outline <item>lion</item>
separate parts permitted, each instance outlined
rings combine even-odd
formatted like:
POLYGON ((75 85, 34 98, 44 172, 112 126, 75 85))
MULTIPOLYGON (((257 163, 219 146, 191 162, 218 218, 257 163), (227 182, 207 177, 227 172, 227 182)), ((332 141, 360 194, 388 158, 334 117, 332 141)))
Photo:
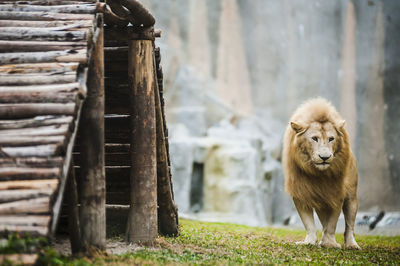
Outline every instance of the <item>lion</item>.
POLYGON ((304 103, 295 111, 285 132, 283 144, 282 163, 285 176, 285 190, 292 198, 306 231, 306 238, 296 244, 317 244, 317 237, 314 219, 314 209, 323 227, 323 236, 319 243, 321 246, 338 248, 342 246, 335 241, 335 230, 342 209, 345 217, 345 248, 354 249, 360 249, 354 237, 354 225, 358 207, 357 192, 358 175, 356 161, 350 148, 349 137, 345 127, 345 122, 331 103, 322 98, 315 98, 304 103))

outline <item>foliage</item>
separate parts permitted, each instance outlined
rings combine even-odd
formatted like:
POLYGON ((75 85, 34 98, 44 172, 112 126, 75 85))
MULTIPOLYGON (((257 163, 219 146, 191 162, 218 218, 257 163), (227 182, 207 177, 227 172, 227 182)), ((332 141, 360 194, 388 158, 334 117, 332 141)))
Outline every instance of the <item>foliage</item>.
POLYGON ((47 239, 43 237, 32 237, 28 234, 21 236, 16 233, 9 233, 5 232, 7 239, 1 241, 0 246, 0 254, 26 253, 34 253, 47 245, 47 239))
MULTIPOLYGON (((155 247, 143 247, 133 252, 120 255, 112 255, 86 259, 63 261, 69 265, 83 265, 92 264, 97 265, 110 264, 114 265, 153 264, 201 264, 205 265, 224 264, 357 264, 388 264, 395 265, 400 263, 400 237, 368 236, 355 236, 362 250, 354 250, 323 248, 315 246, 298 246, 293 243, 302 239, 305 235, 304 231, 278 228, 262 228, 222 223, 212 223, 181 220, 180 236, 176 238, 159 238, 155 247)), ((337 241, 343 245, 343 235, 337 235, 337 241)))

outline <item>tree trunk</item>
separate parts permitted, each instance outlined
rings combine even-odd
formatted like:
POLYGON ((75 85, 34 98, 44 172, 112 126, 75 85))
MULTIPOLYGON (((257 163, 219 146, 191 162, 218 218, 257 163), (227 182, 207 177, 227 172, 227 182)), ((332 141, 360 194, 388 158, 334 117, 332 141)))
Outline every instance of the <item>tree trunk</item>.
POLYGON ((129 77, 131 105, 131 124, 132 128, 131 143, 131 196, 130 200, 131 206, 128 219, 127 232, 127 240, 130 242, 151 242, 155 240, 157 236, 157 189, 156 146, 155 110, 154 101, 154 88, 153 59, 153 42, 149 40, 131 40, 129 43, 129 77))
POLYGON ((86 252, 95 249, 105 250, 106 244, 105 194, 105 179, 104 156, 104 69, 103 46, 103 24, 102 15, 98 15, 97 28, 98 39, 93 46, 91 61, 89 63, 89 69, 87 85, 88 89, 86 101, 84 103, 82 111, 81 130, 81 151, 82 155, 81 170, 81 199, 80 216, 82 247, 86 252))

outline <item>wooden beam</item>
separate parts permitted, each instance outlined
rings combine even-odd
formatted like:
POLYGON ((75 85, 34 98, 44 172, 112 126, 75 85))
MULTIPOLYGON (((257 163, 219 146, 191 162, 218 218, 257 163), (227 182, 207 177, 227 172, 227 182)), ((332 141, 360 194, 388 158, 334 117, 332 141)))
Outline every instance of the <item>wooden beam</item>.
POLYGON ((131 207, 128 220, 127 233, 127 241, 136 243, 141 242, 153 242, 158 235, 157 224, 157 179, 156 156, 156 136, 154 94, 153 49, 153 42, 149 40, 135 40, 129 42, 129 72, 131 108, 131 125, 132 129, 131 142, 131 194, 130 203, 131 207))
POLYGON ((32 63, 36 63, 59 62, 78 62, 84 64, 87 60, 87 49, 77 50, 55 51, 41 52, 21 53, 15 52, 17 53, 0 53, 0 61, 3 64, 11 64, 32 63))
POLYGON ((43 115, 75 115, 76 111, 76 103, 66 103, 68 104, 60 103, 22 103, 20 104, 0 104, 0 119, 8 119, 25 118, 43 115))
MULTIPOLYGON (((159 90, 158 83, 154 82, 155 94, 155 108, 157 141, 157 191, 158 213, 158 227, 160 234, 168 236, 177 236, 179 232, 178 227, 178 210, 174 200, 174 196, 172 186, 171 174, 169 164, 169 152, 167 148, 168 142, 166 134, 166 123, 164 113, 162 95, 159 90)), ((156 69, 154 66, 154 77, 157 79, 156 69)), ((156 67, 156 61, 154 57, 153 63, 156 67)))
POLYGON ((106 247, 106 237, 105 196, 105 181, 104 158, 104 78, 103 29, 103 19, 101 14, 97 14, 97 18, 96 31, 93 35, 98 37, 93 44, 93 48, 89 65, 87 87, 88 88, 86 101, 83 106, 80 132, 81 154, 82 152, 80 194, 81 199, 80 216, 82 247, 85 252, 93 248, 97 248, 104 251, 106 247))
POLYGON ((28 180, 20 181, 5 181, 7 182, 1 181, 0 184, 0 190, 8 190, 29 189, 36 189, 45 190, 47 189, 54 190, 58 187, 59 181, 60 180, 54 179, 45 179, 41 180, 32 180, 26 181, 28 180))
POLYGON ((0 215, 17 214, 29 214, 50 213, 50 197, 46 196, 46 197, 35 198, 35 199, 22 200, 0 204, 0 215))
POLYGON ((73 254, 79 253, 82 249, 81 244, 80 219, 79 216, 78 197, 77 186, 73 161, 71 161, 67 183, 66 192, 68 196, 67 198, 68 200, 67 205, 68 203, 68 225, 70 241, 71 246, 71 250, 73 254))

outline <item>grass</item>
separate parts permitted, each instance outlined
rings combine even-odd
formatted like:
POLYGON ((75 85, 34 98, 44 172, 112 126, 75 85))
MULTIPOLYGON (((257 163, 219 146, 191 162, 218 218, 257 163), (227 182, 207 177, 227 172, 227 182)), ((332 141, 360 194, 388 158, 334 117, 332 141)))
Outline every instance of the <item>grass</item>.
MULTIPOLYGON (((171 265, 182 264, 223 265, 244 264, 333 264, 339 265, 356 264, 360 265, 377 264, 400 265, 400 237, 368 236, 355 236, 362 250, 351 250, 324 248, 313 246, 298 246, 293 242, 304 239, 305 231, 273 228, 261 228, 221 223, 212 223, 184 220, 180 220, 181 226, 180 236, 176 238, 160 237, 157 241, 156 247, 150 248, 145 247, 135 252, 118 255, 99 256, 90 259, 86 258, 76 259, 58 257, 50 254, 46 260, 46 264, 86 265, 90 264, 99 265, 109 264, 113 265, 156 264, 167 264, 171 265)), ((343 245, 343 235, 337 235, 337 241, 343 245)))

